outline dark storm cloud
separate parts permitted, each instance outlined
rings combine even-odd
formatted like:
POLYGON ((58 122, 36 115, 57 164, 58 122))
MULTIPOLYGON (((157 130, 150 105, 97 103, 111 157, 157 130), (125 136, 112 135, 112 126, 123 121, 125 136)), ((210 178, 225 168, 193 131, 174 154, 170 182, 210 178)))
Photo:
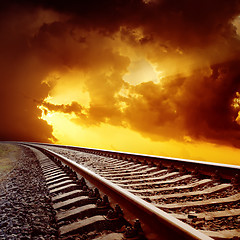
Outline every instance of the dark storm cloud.
POLYGON ((194 73, 187 77, 174 76, 173 79, 167 79, 164 85, 157 85, 151 82, 141 84, 133 89, 137 97, 128 98, 127 102, 129 107, 126 110, 126 117, 133 128, 139 132, 141 132, 146 136, 150 136, 157 141, 159 135, 176 139, 181 139, 185 136, 189 136, 194 139, 209 141, 240 146, 240 127, 236 121, 238 115, 239 107, 235 110, 232 106, 233 98, 236 97, 236 90, 240 90, 240 60, 235 60, 211 66, 210 73, 204 69, 195 71, 194 73))
POLYGON ((149 1, 131 0, 49 1, 40 0, 30 1, 24 1, 8 1, 2 7, 0 19, 1 109, 2 118, 0 127, 1 139, 16 140, 31 140, 48 141, 52 137, 52 128, 45 122, 39 119, 41 112, 37 107, 40 101, 50 111, 58 111, 66 113, 75 113, 78 123, 87 125, 105 123, 127 126, 152 139, 167 138, 181 139, 187 135, 196 139, 206 139, 211 141, 230 142, 238 145, 239 137, 239 126, 236 121, 238 109, 234 110, 231 106, 235 94, 239 89, 240 74, 239 69, 239 37, 232 22, 240 12, 238 0, 205 0, 201 1, 183 0, 169 0, 149 1), (187 76, 183 75, 169 76, 158 85, 151 82, 143 83, 136 86, 130 86, 123 81, 122 77, 127 71, 130 59, 117 51, 109 40, 114 41, 117 31, 123 41, 133 48, 140 49, 152 61, 157 63, 162 61, 161 57, 172 59, 172 52, 179 52, 178 57, 193 56, 193 62, 199 57, 198 66, 187 76), (80 103, 74 102, 70 105, 43 103, 53 86, 41 83, 50 73, 57 71, 64 73, 73 68, 84 72, 89 78, 84 81, 91 100, 89 107, 83 107, 80 103), (124 87, 130 92, 125 96, 121 96, 117 93, 124 87), (136 36, 136 29, 141 30, 141 34, 136 36), (120 103, 125 103, 123 108, 120 103))
POLYGON ((40 0, 36 1, 22 1, 22 5, 29 6, 42 7, 63 13, 69 16, 69 22, 74 23, 86 29, 97 29, 106 33, 119 30, 120 26, 127 26, 131 28, 143 27, 146 37, 140 40, 143 44, 146 39, 154 38, 158 38, 167 44, 181 45, 187 47, 194 45, 204 46, 210 42, 215 41, 216 37, 229 37, 233 35, 235 30, 232 26, 231 21, 234 17, 238 15, 240 7, 239 0, 204 0, 200 1, 184 0, 169 0, 149 1, 149 3, 139 0, 101 0, 77 1, 73 0, 67 1, 59 1, 55 0, 49 1, 40 0))
POLYGON ((52 135, 52 127, 48 125, 45 121, 38 119, 41 115, 41 110, 38 109, 35 99, 41 99, 47 96, 49 88, 46 84, 41 84, 42 79, 44 78, 49 70, 49 67, 36 56, 29 43, 35 27, 32 20, 37 14, 37 10, 30 13, 28 11, 18 7, 11 7, 11 9, 6 9, 6 12, 2 13, 0 17, 0 74, 0 81, 1 85, 0 90, 0 109, 1 113, 0 124, 0 140, 13 140, 36 141, 46 142, 54 138, 52 135))

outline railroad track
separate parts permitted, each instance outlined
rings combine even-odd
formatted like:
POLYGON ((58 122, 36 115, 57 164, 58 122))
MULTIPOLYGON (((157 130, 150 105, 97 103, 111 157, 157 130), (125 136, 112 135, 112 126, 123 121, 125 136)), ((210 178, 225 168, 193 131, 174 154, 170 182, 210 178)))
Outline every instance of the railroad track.
POLYGON ((53 155, 45 154, 33 148, 31 148, 39 160, 51 198, 49 199, 55 211, 55 218, 59 228, 59 235, 58 239, 66 240, 73 239, 82 239, 109 240, 114 239, 118 240, 127 238, 132 239, 146 239, 141 228, 140 222, 137 219, 132 225, 123 217, 124 213, 118 204, 113 208, 110 203, 107 195, 101 195, 97 188, 89 187, 84 178, 80 178, 77 173, 57 159, 53 155))
MULTIPOLYGON (((122 207, 133 215, 139 217, 142 223, 145 236, 149 239, 240 239, 240 201, 239 174, 240 168, 237 166, 233 166, 175 159, 169 159, 144 155, 140 155, 66 146, 41 145, 37 144, 38 149, 45 149, 45 154, 54 158, 62 161, 94 184, 96 184, 107 193, 112 198, 119 201, 122 207), (105 183, 98 184, 99 179, 105 183), (109 186, 115 189, 108 190, 109 186), (93 174, 89 178, 88 174, 93 174)), ((61 173, 54 169, 56 176, 61 173)), ((143 237, 142 231, 139 237, 143 237)), ((126 238, 126 234, 120 235, 126 238)), ((68 182, 63 183, 63 185, 68 184, 68 182)), ((47 169, 53 174, 52 170, 47 169)))

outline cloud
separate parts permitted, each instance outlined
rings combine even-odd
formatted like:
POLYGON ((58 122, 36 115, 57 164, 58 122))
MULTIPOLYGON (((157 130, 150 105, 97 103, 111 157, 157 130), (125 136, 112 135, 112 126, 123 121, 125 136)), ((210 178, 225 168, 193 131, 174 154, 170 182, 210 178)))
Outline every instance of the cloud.
POLYGON ((155 140, 172 138, 182 140, 191 138, 217 142, 229 143, 238 145, 239 137, 239 126, 236 120, 239 109, 233 109, 231 105, 236 93, 239 89, 239 36, 236 28, 232 23, 240 11, 239 1, 235 0, 227 1, 223 0, 203 1, 177 0, 145 1, 138 0, 68 1, 47 1, 43 0, 31 1, 24 0, 20 5, 18 1, 8 1, 3 6, 0 20, 1 106, 1 139, 48 141, 53 138, 51 126, 41 119, 41 111, 36 107, 41 103, 48 111, 75 114, 75 122, 83 126, 98 125, 104 123, 131 128, 145 136, 155 140), (80 102, 74 101, 66 104, 43 101, 53 92, 56 85, 63 84, 58 78, 46 81, 52 73, 57 72, 63 76, 71 71, 80 71, 83 77, 79 79, 74 79, 72 84, 82 81, 90 99, 89 106, 85 106, 80 102), (123 79, 131 69, 131 64, 140 62, 143 60, 153 65, 157 71, 164 72, 166 76, 158 81, 136 80, 134 87, 123 79))
POLYGON ((187 77, 175 76, 171 79, 167 79, 164 83, 158 85, 151 82, 141 84, 134 89, 135 97, 127 99, 128 105, 126 111, 126 115, 133 129, 143 133, 146 137, 148 135, 155 139, 159 136, 163 136, 181 140, 185 136, 189 136, 194 139, 211 141, 239 145, 239 133, 240 127, 236 121, 238 110, 234 109, 231 105, 237 90, 240 86, 240 72, 238 67, 240 62, 240 59, 220 64, 212 65, 206 72, 206 69, 201 70, 197 70, 187 77))
POLYGON ((236 90, 240 88, 240 73, 239 66, 240 60, 236 60, 220 64, 214 65, 207 69, 197 70, 191 75, 187 77, 183 76, 176 76, 165 79, 158 84, 151 82, 145 82, 135 86, 125 85, 128 89, 128 94, 123 97, 121 94, 110 94, 114 104, 109 103, 108 98, 102 97, 100 101, 103 105, 99 105, 97 101, 90 104, 89 108, 84 108, 80 105, 74 102, 70 105, 57 105, 46 103, 42 103, 49 111, 58 111, 66 113, 75 113, 75 121, 82 125, 97 125, 101 123, 109 123, 113 125, 126 126, 140 133, 144 136, 156 140, 176 139, 182 141, 189 138, 225 144, 232 144, 239 147, 240 128, 236 120, 238 115, 239 107, 235 110, 232 106, 233 99, 235 98, 236 90), (124 103, 124 109, 120 108, 121 103, 124 103))
POLYGON ((211 43, 217 41, 226 37, 231 38, 235 31, 231 23, 234 17, 239 14, 239 0, 233 0, 229 1, 223 0, 214 0, 210 1, 206 0, 201 1, 181 0, 173 0, 151 1, 147 4, 143 1, 139 0, 124 0, 120 1, 116 0, 102 0, 78 1, 70 0, 67 5, 64 1, 38 1, 23 1, 27 5, 31 4, 37 7, 41 7, 65 14, 69 17, 68 22, 82 28, 87 30, 92 29, 98 30, 106 34, 110 34, 119 30, 123 25, 130 29, 134 29, 139 28, 143 29, 144 36, 138 39, 139 43, 143 43, 156 38, 161 44, 179 46, 185 49, 189 49, 189 46, 206 46, 211 43))
POLYGON ((36 100, 41 100, 47 96, 49 88, 46 84, 41 84, 42 79, 48 74, 49 67, 35 55, 35 51, 30 45, 29 41, 38 23, 34 22, 29 22, 33 17, 38 15, 36 10, 30 13, 26 10, 13 7, 11 9, 7 9, 1 16, 0 23, 0 32, 1 36, 0 43, 0 49, 1 53, 0 58, 0 62, 1 66, 0 71, 0 84, 1 82, 0 95, 1 100, 0 103, 1 114, 0 127, 0 140, 13 140, 36 141, 46 142, 55 137, 52 134, 52 127, 39 118, 41 115, 41 110, 38 109, 36 100))

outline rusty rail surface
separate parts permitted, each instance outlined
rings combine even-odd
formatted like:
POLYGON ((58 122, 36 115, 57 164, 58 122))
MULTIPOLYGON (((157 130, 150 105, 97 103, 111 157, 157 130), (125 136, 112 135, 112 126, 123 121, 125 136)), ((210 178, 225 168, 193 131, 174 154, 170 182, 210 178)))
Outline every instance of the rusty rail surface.
MULTIPOLYGON (((45 154, 52 157, 56 158, 73 169, 75 171, 101 190, 104 193, 108 195, 116 201, 126 209, 131 212, 137 217, 145 224, 147 229, 151 229, 148 233, 151 239, 189 239, 208 240, 213 239, 190 226, 175 218, 163 211, 113 183, 100 176, 81 165, 61 155, 49 150, 45 149, 43 146, 47 144, 38 144, 22 143, 25 145, 31 146, 41 151, 45 154)), ((87 151, 91 153, 106 155, 113 157, 124 157, 126 158, 143 156, 141 155, 108 151, 102 150, 82 148, 74 147, 64 146, 75 150, 87 151)), ((161 157, 159 158, 151 156, 144 155, 144 159, 146 158, 155 159, 162 159, 161 157)))

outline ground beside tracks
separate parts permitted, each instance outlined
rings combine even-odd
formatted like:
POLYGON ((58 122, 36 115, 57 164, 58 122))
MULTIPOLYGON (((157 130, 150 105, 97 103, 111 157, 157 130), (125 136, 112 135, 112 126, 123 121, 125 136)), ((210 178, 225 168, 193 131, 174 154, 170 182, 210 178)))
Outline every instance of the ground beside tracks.
POLYGON ((0 226, 0 240, 6 239, 11 240, 36 239, 40 240, 43 239, 50 240, 57 239, 57 228, 55 223, 54 212, 51 205, 49 195, 39 163, 32 151, 26 148, 8 144, 0 144, 0 226))

